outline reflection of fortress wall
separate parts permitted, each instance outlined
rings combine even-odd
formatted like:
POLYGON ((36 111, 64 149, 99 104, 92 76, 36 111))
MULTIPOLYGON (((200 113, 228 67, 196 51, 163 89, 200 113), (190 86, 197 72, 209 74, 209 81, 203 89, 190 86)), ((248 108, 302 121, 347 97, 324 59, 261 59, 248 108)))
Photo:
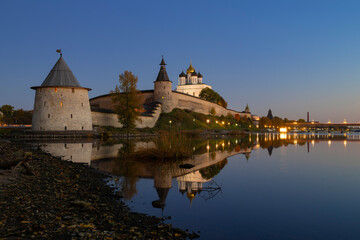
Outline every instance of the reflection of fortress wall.
MULTIPOLYGON (((114 158, 118 157, 119 149, 123 148, 123 144, 113 144, 115 145, 107 146, 94 146, 92 149, 91 157, 91 161, 94 161, 102 159, 110 158, 114 158)), ((135 151, 136 151, 143 148, 151 148, 155 147, 155 144, 152 142, 136 142, 135 145, 135 151)))
POLYGON ((107 146, 101 146, 93 147, 92 150, 91 157, 91 161, 93 161, 101 159, 114 158, 118 156, 119 149, 121 149, 123 145, 121 144, 113 144, 115 145, 107 146))
POLYGON ((74 162, 85 163, 90 164, 92 151, 92 143, 47 143, 46 145, 41 147, 42 150, 56 156, 62 157, 65 160, 70 160, 74 162))

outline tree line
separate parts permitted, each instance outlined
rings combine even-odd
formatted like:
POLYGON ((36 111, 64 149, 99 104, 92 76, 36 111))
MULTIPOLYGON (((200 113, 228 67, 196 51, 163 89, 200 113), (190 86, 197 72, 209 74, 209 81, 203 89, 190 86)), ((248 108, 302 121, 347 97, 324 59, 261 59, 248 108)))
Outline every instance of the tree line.
POLYGON ((0 123, 3 124, 18 124, 27 125, 32 123, 32 111, 28 111, 21 109, 14 110, 14 107, 10 105, 3 105, 0 109, 0 123))

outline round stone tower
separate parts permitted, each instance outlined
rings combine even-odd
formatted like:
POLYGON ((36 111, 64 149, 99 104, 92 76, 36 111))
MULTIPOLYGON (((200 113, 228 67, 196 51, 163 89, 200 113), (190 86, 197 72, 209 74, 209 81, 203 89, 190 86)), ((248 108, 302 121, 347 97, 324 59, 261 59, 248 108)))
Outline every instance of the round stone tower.
POLYGON ((166 64, 163 58, 160 64, 160 70, 158 75, 156 81, 154 81, 154 101, 160 102, 162 105, 162 111, 166 113, 171 112, 173 108, 172 99, 172 83, 169 78, 165 67, 166 64))
POLYGON ((88 92, 92 89, 81 87, 81 86, 64 60, 60 52, 60 57, 44 81, 41 86, 32 87, 36 92, 35 99, 32 122, 32 131, 67 131, 71 130, 82 131, 92 131, 92 126, 91 113, 88 92))

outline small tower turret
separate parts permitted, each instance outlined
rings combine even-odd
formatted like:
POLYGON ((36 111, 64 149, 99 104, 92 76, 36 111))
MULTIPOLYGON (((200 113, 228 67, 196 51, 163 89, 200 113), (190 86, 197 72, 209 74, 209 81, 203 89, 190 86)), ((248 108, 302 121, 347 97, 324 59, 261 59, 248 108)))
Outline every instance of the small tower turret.
POLYGON ((246 113, 250 113, 250 110, 248 104, 247 104, 244 112, 246 113))
POLYGON ((186 75, 183 70, 179 76, 179 80, 178 85, 185 85, 186 83, 186 75))
POLYGON ((156 81, 154 81, 154 101, 159 101, 162 105, 162 111, 166 113, 172 111, 172 83, 169 78, 166 70, 164 58, 162 58, 162 60, 160 64, 160 68, 156 81))
POLYGON ((198 84, 202 84, 203 78, 202 74, 201 74, 199 70, 198 75, 198 84))

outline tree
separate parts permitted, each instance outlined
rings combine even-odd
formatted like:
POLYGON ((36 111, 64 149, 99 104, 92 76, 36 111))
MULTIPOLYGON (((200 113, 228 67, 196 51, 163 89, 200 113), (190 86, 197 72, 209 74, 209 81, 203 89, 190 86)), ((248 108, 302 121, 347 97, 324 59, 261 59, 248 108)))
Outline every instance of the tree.
POLYGON ((298 119, 298 121, 296 122, 301 123, 305 123, 305 120, 303 119, 298 119))
POLYGON ((215 108, 212 107, 210 111, 210 114, 213 116, 217 115, 216 114, 215 108))
POLYGON ((22 109, 17 109, 19 110, 15 110, 13 114, 13 122, 17 124, 31 124, 32 120, 32 111, 26 111, 22 109))
POLYGON ((272 126, 272 121, 267 117, 261 117, 259 123, 260 127, 263 127, 268 126, 266 127, 272 126))
POLYGON ((268 118, 271 120, 273 119, 273 117, 271 109, 269 109, 267 117, 268 118))
POLYGON ((115 90, 111 91, 113 104, 114 104, 114 110, 118 117, 119 121, 128 132, 131 128, 135 128, 137 122, 141 121, 140 116, 142 107, 141 100, 137 87, 138 77, 133 75, 131 71, 123 71, 125 72, 119 75, 119 85, 116 85, 115 90))
POLYGON ((217 103, 225 108, 227 107, 227 102, 221 97, 220 97, 217 103))
POLYGON ((13 123, 13 117, 14 111, 14 107, 10 105, 4 105, 0 108, 0 112, 2 113, 1 119, 0 117, 1 122, 6 123, 4 124, 9 124, 13 123))
POLYGON ((216 103, 226 108, 227 106, 227 102, 215 91, 207 87, 207 88, 202 89, 202 90, 199 95, 200 98, 211 102, 216 103))
POLYGON ((278 127, 280 127, 284 125, 284 123, 282 119, 278 117, 274 117, 272 120, 272 122, 273 126, 278 127))

